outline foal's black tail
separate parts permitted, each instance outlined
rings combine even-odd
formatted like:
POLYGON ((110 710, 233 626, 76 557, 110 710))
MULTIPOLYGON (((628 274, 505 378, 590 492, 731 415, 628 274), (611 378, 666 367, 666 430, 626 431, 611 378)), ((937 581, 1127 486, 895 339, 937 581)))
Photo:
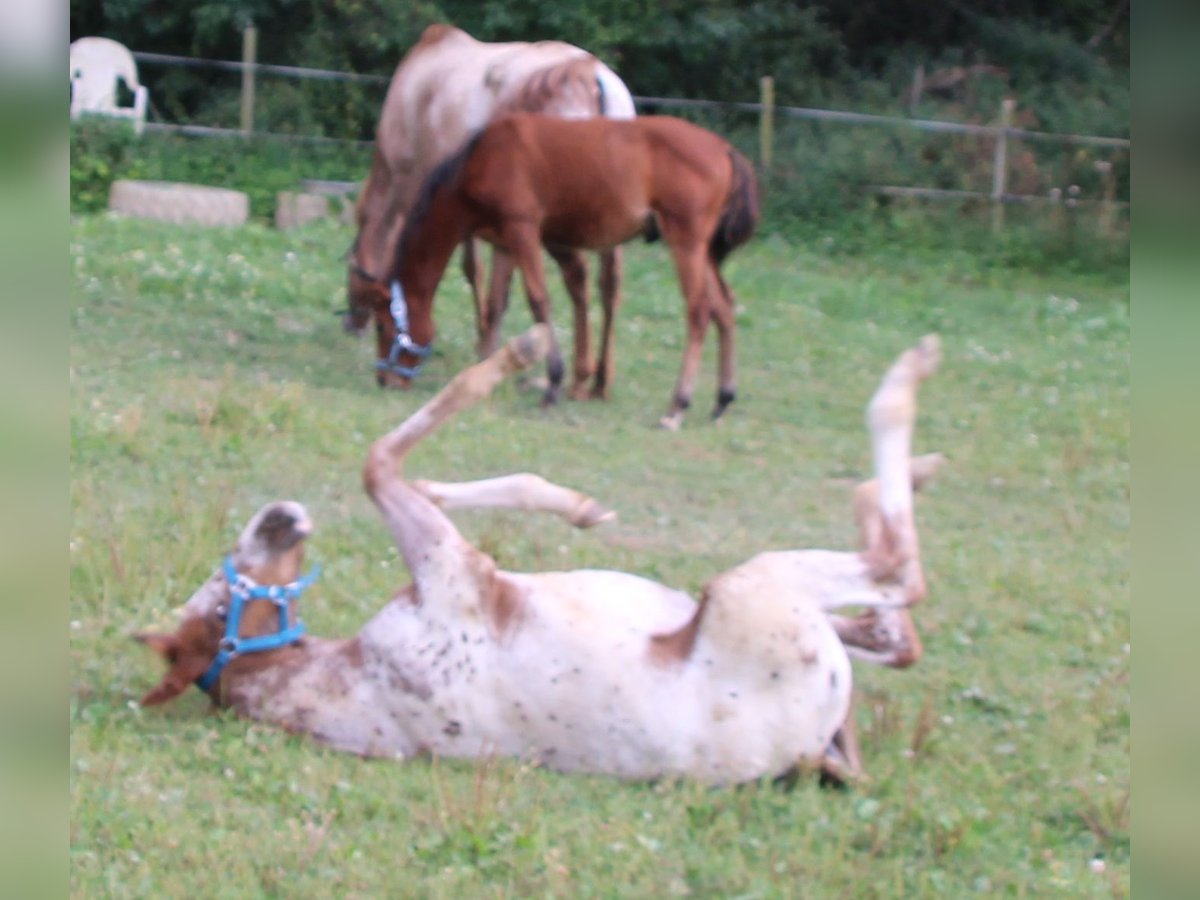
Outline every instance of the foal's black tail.
POLYGON ((760 218, 760 211, 757 180, 752 163, 734 148, 730 148, 729 153, 733 169, 733 179, 729 195, 716 229, 710 241, 710 256, 718 266, 730 252, 745 243, 753 235, 760 218))

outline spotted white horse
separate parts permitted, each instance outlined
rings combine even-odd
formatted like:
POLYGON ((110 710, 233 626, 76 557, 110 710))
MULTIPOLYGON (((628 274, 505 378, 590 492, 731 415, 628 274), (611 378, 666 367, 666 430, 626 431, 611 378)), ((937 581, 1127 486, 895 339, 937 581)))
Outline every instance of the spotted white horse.
POLYGON ((334 640, 303 636, 295 601, 305 585, 301 560, 313 523, 302 505, 292 501, 270 503, 251 519, 228 558, 185 604, 183 621, 175 633, 138 635, 167 660, 168 675, 141 700, 148 706, 168 701, 196 682, 219 704, 358 755, 405 758, 427 753, 464 759, 500 755, 532 759, 563 772, 602 773, 633 780, 677 775, 717 784, 734 783, 826 764, 843 773, 858 769, 852 732, 835 741, 850 712, 852 680, 849 652, 888 665, 909 665, 920 651, 907 608, 926 592, 913 513, 913 485, 931 473, 936 457, 909 460, 918 385, 936 369, 941 351, 936 337, 927 337, 891 365, 868 408, 877 478, 858 489, 856 508, 866 544, 862 551, 796 550, 763 553, 709 581, 698 602, 684 592, 629 573, 597 570, 533 573, 506 572, 459 533, 446 512, 465 507, 502 507, 553 512, 578 527, 592 527, 614 515, 594 499, 528 473, 457 485, 405 479, 404 458, 416 444, 457 413, 485 398, 504 377, 530 365, 547 351, 548 328, 538 325, 458 376, 406 421, 372 444, 362 476, 413 577, 352 639, 334 640), (831 611, 844 606, 868 607, 862 616, 844 619, 831 611))

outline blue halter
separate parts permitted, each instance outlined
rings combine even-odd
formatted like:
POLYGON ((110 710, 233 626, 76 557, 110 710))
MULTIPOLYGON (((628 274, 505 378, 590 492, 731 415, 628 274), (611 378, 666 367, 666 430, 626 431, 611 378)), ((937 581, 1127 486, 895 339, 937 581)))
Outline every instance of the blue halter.
POLYGON ((248 577, 237 572, 231 555, 223 560, 223 570, 230 589, 230 602, 227 614, 225 635, 219 645, 219 652, 207 671, 196 682, 198 687, 206 691, 212 687, 229 661, 239 655, 277 649, 295 643, 305 632, 305 626, 299 621, 288 627, 288 614, 290 602, 298 598, 319 576, 319 566, 315 567, 306 575, 288 585, 259 585, 248 577), (272 634, 243 638, 238 635, 244 604, 252 599, 269 599, 276 605, 279 615, 279 630, 272 634))
POLYGON ((387 371, 408 379, 414 378, 420 373, 423 363, 419 362, 412 367, 400 365, 399 358, 402 353, 408 353, 423 361, 432 351, 431 345, 422 345, 414 342, 408 331, 408 308, 399 280, 393 280, 390 285, 391 295, 390 311, 397 329, 396 337, 387 357, 376 362, 377 370, 387 371))

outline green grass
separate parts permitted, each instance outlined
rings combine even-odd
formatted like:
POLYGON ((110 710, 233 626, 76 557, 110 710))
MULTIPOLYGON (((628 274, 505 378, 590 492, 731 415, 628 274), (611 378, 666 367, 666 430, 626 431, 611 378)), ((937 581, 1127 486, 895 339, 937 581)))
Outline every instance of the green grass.
MULTIPOLYGON (((612 566, 690 589, 763 548, 853 546, 850 489, 870 467, 862 408, 888 362, 924 331, 939 330, 947 352, 942 372, 924 388, 916 451, 943 450, 951 460, 917 507, 931 595, 917 611, 927 655, 905 673, 857 667, 860 733, 871 781, 847 792, 764 784, 717 791, 689 783, 625 784, 598 777, 566 777, 515 762, 366 762, 210 709, 198 691, 165 708, 141 710, 134 701, 162 675, 159 663, 127 637, 137 629, 166 625, 261 503, 282 496, 303 500, 318 521, 309 556, 325 568, 304 609, 313 633, 351 634, 406 580, 402 565, 358 483, 364 448, 472 360, 473 328, 465 287, 454 271, 439 294, 437 353, 411 392, 382 394, 372 384, 372 346, 343 335, 331 312, 343 304, 341 253, 352 235, 332 225, 285 235, 260 227, 211 232, 96 216, 72 224, 71 431, 71 893, 75 896, 500 896, 955 897, 969 895, 1127 896, 1129 884, 1129 282, 1109 274, 1038 275, 977 265, 971 255, 905 254, 887 248, 851 258, 767 238, 732 256, 726 272, 739 297, 739 400, 717 427, 705 418, 715 386, 711 338, 692 415, 678 435, 656 430, 679 364, 684 324, 675 280, 661 246, 629 248, 613 401, 539 410, 536 397, 507 384, 415 452, 412 473, 451 481, 526 469, 591 493, 621 512, 617 525, 580 535, 556 520, 497 513, 461 515, 462 530, 511 569, 612 566)), ((524 329, 530 317, 516 295, 505 330, 524 329)), ((568 307, 555 284, 560 337, 569 342, 568 307)))

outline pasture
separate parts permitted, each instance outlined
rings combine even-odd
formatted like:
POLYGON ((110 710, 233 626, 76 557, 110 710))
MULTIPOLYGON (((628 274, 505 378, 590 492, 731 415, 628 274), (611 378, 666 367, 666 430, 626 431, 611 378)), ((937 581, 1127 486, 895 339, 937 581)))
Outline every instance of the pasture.
MULTIPOLYGON (((70 891, 73 896, 494 896, 955 897, 969 894, 1127 896, 1129 885, 1129 292, 1127 279, 986 269, 971 256, 889 251, 849 259, 763 237, 731 256, 724 271, 738 298, 738 399, 717 426, 705 419, 716 370, 709 336, 694 411, 678 434, 656 429, 684 344, 681 296, 663 246, 629 246, 612 400, 538 408, 539 393, 509 384, 419 448, 408 467, 412 476, 457 480, 526 469, 587 492, 619 511, 618 523, 581 534, 555 519, 494 512, 455 516, 467 535, 509 569, 616 567, 697 591, 708 577, 766 548, 854 546, 850 492, 870 466, 862 409, 888 362, 924 332, 940 332, 946 353, 941 372, 924 387, 914 452, 944 451, 949 461, 916 508, 930 595, 915 611, 927 653, 907 672, 856 666, 859 732, 870 780, 845 791, 765 783, 718 790, 685 783, 634 784, 551 773, 518 761, 364 761, 210 709, 198 691, 152 711, 135 702, 161 675, 160 661, 128 638, 136 629, 173 624, 172 611, 210 574, 251 512, 272 498, 301 499, 317 520, 309 558, 324 567, 302 610, 312 634, 351 634, 406 581, 395 550, 359 484, 364 449, 473 359, 473 314, 466 286, 452 268, 438 294, 436 352, 411 391, 382 393, 373 384, 374 341, 348 338, 331 312, 344 306, 343 253, 353 234, 333 224, 285 234, 260 227, 208 232, 95 215, 71 224, 70 891)), ((557 278, 549 279, 560 337, 569 346, 569 305, 557 278)), ((513 294, 505 334, 528 325, 523 295, 513 294)))

